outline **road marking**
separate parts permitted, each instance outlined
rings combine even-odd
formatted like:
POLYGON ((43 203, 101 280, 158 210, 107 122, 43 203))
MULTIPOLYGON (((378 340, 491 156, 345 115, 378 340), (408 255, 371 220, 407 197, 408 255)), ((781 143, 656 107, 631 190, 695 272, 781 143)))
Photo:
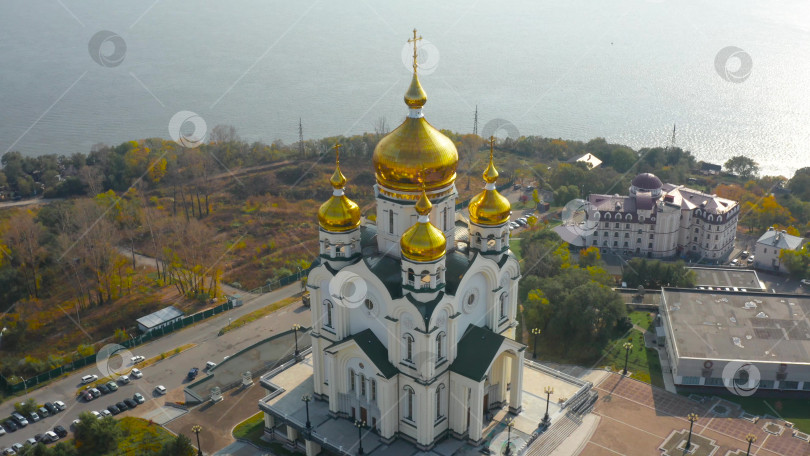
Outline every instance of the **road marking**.
POLYGON ((599 447, 609 451, 613 453, 618 454, 623 456, 627 456, 623 453, 620 453, 612 449, 594 442, 593 441, 589 441, 588 444, 591 444, 599 447))

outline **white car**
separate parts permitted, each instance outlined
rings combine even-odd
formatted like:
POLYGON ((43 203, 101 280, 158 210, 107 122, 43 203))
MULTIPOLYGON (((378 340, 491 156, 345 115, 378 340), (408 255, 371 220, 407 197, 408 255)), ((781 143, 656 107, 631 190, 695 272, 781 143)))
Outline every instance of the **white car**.
POLYGON ((159 385, 155 387, 155 392, 160 395, 166 394, 166 389, 163 385, 159 385))
POLYGON ((207 361, 209 362, 206 362, 206 369, 210 371, 212 369, 215 367, 216 367, 217 364, 211 361, 207 361))
POLYGON ((130 383, 130 379, 129 376, 125 375, 122 376, 118 378, 118 382, 122 383, 120 384, 126 384, 130 383))
POLYGON ((737 266, 739 263, 739 259, 735 258, 736 259, 731 260, 730 264, 733 266, 737 266))
POLYGON ((53 402, 54 406, 60 411, 62 411, 66 410, 66 404, 63 402, 58 400, 53 402))
POLYGON ((98 419, 102 418, 102 416, 99 412, 94 410, 90 412, 94 417, 98 419))
POLYGON ((137 379, 142 378, 143 376, 143 374, 139 369, 135 368, 134 367, 130 373, 130 377, 137 379))
POLYGON ((43 437, 42 440, 44 443, 48 443, 55 442, 59 440, 59 436, 54 432, 52 431, 48 431, 46 432, 45 432, 43 437))
POLYGON ((100 413, 102 416, 103 417, 112 416, 112 415, 110 411, 106 409, 102 409, 100 412, 100 413))
POLYGON ((131 360, 132 364, 136 364, 144 361, 145 359, 145 357, 140 355, 138 355, 131 358, 131 360))
POLYGON ((96 375, 85 375, 87 376, 83 376, 81 380, 82 384, 87 384, 95 381, 98 380, 98 376, 96 375))
POLYGON ((6 433, 6 431, 4 427, 2 426, 0 426, 0 436, 5 435, 6 433))

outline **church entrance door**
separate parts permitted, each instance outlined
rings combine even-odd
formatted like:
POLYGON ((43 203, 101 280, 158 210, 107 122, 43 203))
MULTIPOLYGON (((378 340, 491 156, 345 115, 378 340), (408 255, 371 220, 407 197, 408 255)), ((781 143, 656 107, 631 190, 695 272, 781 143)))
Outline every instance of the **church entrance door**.
POLYGON ((488 392, 485 396, 484 394, 483 405, 483 411, 485 415, 489 408, 489 395, 488 392))
POLYGON ((351 407, 351 416, 352 420, 356 420, 356 412, 355 407, 351 407))
POLYGON ((360 410, 360 421, 363 422, 367 422, 367 409, 363 407, 361 407, 360 410))

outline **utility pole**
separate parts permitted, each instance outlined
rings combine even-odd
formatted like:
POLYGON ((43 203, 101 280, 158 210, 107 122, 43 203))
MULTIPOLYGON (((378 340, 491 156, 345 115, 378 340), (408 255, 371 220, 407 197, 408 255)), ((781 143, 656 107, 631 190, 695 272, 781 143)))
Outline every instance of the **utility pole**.
POLYGON ((474 125, 473 134, 476 135, 478 134, 478 109, 476 104, 474 119, 474 125))
POLYGON ((302 121, 300 117, 299 120, 299 147, 298 145, 299 151, 299 155, 302 159, 304 156, 304 140, 303 136, 302 121))

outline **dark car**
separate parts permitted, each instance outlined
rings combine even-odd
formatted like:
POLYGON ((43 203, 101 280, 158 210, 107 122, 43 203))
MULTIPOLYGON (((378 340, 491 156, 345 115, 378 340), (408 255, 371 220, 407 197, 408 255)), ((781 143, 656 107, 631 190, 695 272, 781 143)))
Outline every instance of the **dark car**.
POLYGON ((40 442, 42 439, 44 435, 44 434, 39 433, 41 434, 37 434, 34 436, 34 440, 37 442, 40 442))
POLYGON ((129 409, 133 409, 136 408, 138 404, 133 400, 129 398, 127 398, 123 400, 124 404, 126 404, 129 409))
POLYGON ((118 409, 122 412, 128 410, 129 408, 123 401, 115 404, 118 409))
POLYGON ((10 432, 15 432, 18 428, 18 427, 14 421, 10 419, 7 419, 3 424, 6 430, 10 432))
POLYGON ((63 426, 59 425, 58 425, 53 428, 53 432, 57 434, 60 438, 63 438, 67 436, 68 432, 63 426))
POLYGON ((51 415, 54 415, 60 411, 53 403, 49 402, 45 402, 43 405, 48 411, 51 415))
POLYGON ((189 380, 193 380, 198 374, 199 373, 199 369, 195 367, 189 371, 187 376, 189 380))
POLYGON ((111 391, 109 387, 105 384, 101 384, 97 386, 97 389, 101 391, 104 394, 109 394, 111 391))
POLYGON ((120 409, 117 408, 116 405, 111 405, 107 407, 107 409, 111 414, 116 415, 120 413, 121 412, 120 409))

